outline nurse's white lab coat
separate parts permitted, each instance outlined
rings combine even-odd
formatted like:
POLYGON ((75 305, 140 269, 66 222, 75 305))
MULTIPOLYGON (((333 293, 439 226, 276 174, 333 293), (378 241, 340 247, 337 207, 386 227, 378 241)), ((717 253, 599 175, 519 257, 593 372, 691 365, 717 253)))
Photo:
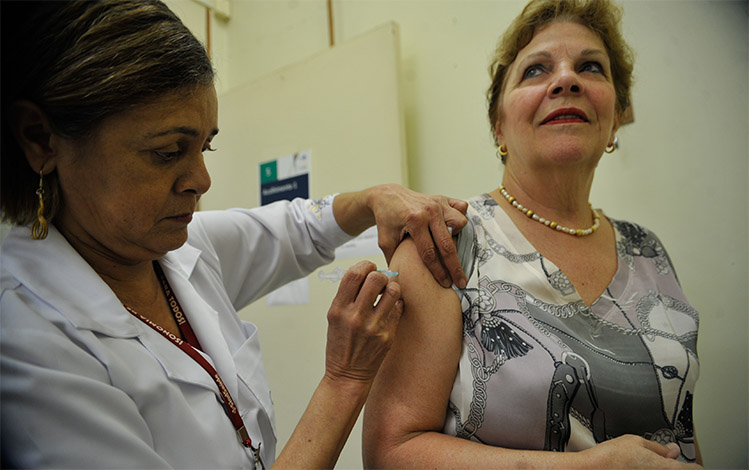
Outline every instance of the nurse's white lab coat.
MULTIPOLYGON (((52 226, 45 241, 30 240, 27 228, 15 227, 1 246, 0 269, 0 430, 3 464, 26 467, 85 468, 252 468, 252 454, 243 447, 222 406, 216 384, 201 366, 161 335, 126 311, 114 293, 52 226)), ((240 320, 236 311, 278 286, 305 275, 333 258, 334 247, 352 238, 339 228, 332 213, 332 197, 318 202, 306 201, 282 202, 256 209, 198 213, 189 227, 188 242, 159 261, 208 358, 228 386, 255 446, 260 442, 262 460, 267 468, 274 462, 276 441, 273 409, 255 325, 240 320)))

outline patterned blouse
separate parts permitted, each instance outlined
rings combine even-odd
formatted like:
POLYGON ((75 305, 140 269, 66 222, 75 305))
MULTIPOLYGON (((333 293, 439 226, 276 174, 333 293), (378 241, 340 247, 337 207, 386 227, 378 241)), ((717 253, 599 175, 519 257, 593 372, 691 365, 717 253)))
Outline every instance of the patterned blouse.
POLYGON ((469 200, 469 226, 460 233, 459 249, 469 279, 467 288, 457 291, 462 303, 463 345, 458 369, 450 400, 443 432, 486 444, 508 448, 556 451, 578 451, 623 434, 634 434, 663 443, 674 442, 681 446, 681 460, 695 460, 692 418, 692 400, 699 369, 696 347, 699 320, 697 311, 687 302, 666 251, 653 233, 636 224, 610 219, 615 229, 618 266, 615 276, 601 297, 591 307, 586 306, 564 273, 532 246, 506 214, 488 194, 469 200))

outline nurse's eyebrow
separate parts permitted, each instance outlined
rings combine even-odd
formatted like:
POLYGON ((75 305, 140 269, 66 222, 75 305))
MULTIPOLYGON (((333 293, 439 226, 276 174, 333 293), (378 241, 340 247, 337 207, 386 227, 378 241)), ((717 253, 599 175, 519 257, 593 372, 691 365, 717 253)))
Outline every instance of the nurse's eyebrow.
MULTIPOLYGON (((171 128, 164 131, 151 134, 149 134, 145 137, 149 138, 155 138, 173 134, 181 134, 186 135, 192 137, 200 137, 200 132, 196 129, 191 127, 185 126, 176 126, 178 127, 171 128)), ((218 134, 219 131, 216 127, 210 134, 211 137, 218 134)))

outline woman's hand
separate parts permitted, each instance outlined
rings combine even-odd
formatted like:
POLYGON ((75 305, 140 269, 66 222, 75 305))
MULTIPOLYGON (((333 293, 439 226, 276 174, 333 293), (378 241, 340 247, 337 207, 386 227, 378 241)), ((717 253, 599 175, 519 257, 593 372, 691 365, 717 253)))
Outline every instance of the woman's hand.
POLYGON ((458 287, 465 288, 466 278, 459 261, 456 248, 448 227, 456 234, 464 227, 467 221, 464 215, 467 209, 467 202, 440 196, 427 196, 393 184, 372 187, 357 193, 346 193, 335 197, 333 209, 336 219, 343 230, 350 234, 356 235, 376 223, 378 230, 378 243, 384 254, 388 263, 399 243, 408 235, 414 240, 421 258, 436 280, 444 287, 449 287, 453 281, 458 287))
POLYGON ((368 390, 384 358, 392 343, 403 309, 403 303, 400 299, 400 288, 395 277, 389 279, 385 274, 377 272, 374 263, 363 261, 351 267, 344 276, 328 313, 328 328, 326 352, 326 378, 336 381, 344 380, 365 385, 368 390))
POLYGON ((703 468, 699 465, 687 463, 675 460, 680 454, 678 446, 674 444, 664 445, 633 435, 625 435, 605 441, 589 449, 579 452, 581 466, 577 468, 604 469, 608 468, 647 469, 664 469, 697 470, 703 468))

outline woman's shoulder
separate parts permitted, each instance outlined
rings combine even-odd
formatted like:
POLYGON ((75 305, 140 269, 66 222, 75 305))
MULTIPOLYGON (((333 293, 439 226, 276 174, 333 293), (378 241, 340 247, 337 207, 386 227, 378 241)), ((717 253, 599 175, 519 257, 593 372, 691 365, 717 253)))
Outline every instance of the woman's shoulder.
POLYGON ((661 250, 665 250, 661 241, 654 231, 644 225, 636 223, 631 221, 612 218, 608 217, 615 231, 618 244, 624 244, 636 246, 658 246, 661 250))
POLYGON ((616 246, 619 257, 625 260, 632 269, 638 260, 648 261, 647 265, 652 264, 659 274, 675 273, 672 262, 668 253, 660 238, 648 227, 634 222, 607 217, 616 232, 616 246))
POLYGON ((497 202, 487 193, 480 193, 482 194, 475 195, 467 199, 467 201, 469 204, 469 208, 473 208, 473 210, 481 210, 481 208, 490 207, 498 207, 497 202))

